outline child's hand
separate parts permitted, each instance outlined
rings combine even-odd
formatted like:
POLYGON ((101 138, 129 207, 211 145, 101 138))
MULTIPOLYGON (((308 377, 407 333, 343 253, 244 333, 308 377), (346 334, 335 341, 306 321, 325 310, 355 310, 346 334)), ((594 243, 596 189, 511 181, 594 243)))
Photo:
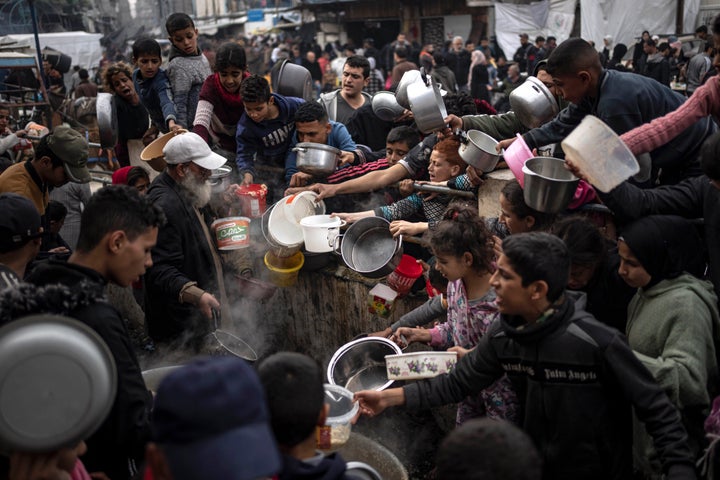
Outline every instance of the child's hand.
POLYGON ((403 179, 398 184, 398 189, 401 195, 404 197, 411 195, 414 191, 413 186, 414 181, 411 179, 403 179))
POLYGON ((302 172, 296 172, 291 178, 289 183, 289 187, 299 187, 306 186, 312 178, 312 175, 302 172))
POLYGON ((424 233, 427 229, 427 223, 423 222, 410 222, 402 220, 397 220, 390 223, 390 231, 393 237, 396 237, 402 235, 419 235, 424 233))
POLYGON ((174 121, 170 121, 169 124, 170 129, 172 132, 176 132, 179 130, 183 129, 183 127, 175 123, 174 121))
POLYGON ((241 186, 247 186, 253 184, 254 180, 254 178, 252 174, 247 172, 243 175, 243 178, 241 182, 241 186))
POLYGON ((369 333, 368 336, 373 337, 378 337, 389 338, 392 334, 392 329, 389 327, 385 329, 380 331, 374 332, 369 333))
POLYGON ((403 348, 412 343, 418 342, 427 343, 431 342, 431 335, 429 330, 421 328, 399 327, 394 333, 390 339, 403 348))
POLYGON ((449 352, 456 352, 457 354, 457 358, 459 359, 469 353, 473 349, 468 349, 458 346, 454 346, 448 349, 449 352))
POLYGON ((355 160, 355 156, 353 152, 343 151, 342 151, 339 156, 339 166, 348 165, 349 165, 353 164, 355 160))

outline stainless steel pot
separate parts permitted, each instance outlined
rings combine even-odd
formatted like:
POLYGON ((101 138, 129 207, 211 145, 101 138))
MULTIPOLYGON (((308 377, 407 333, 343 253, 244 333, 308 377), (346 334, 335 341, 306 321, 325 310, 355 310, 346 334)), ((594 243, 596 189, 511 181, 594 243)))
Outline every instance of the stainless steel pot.
POLYGON ((367 217, 359 220, 350 226, 345 233, 336 237, 336 243, 341 238, 340 250, 343 261, 350 269, 366 277, 373 278, 379 278, 390 274, 396 269, 400 262, 403 253, 402 236, 394 238, 390 232, 390 222, 381 217, 367 217))
POLYGON ((213 194, 222 194, 230 185, 232 181, 231 173, 233 168, 228 165, 224 165, 219 168, 212 171, 209 181, 213 194))
POLYGON ((281 95, 303 98, 307 101, 313 101, 313 84, 310 72, 305 67, 296 64, 286 59, 280 67, 275 83, 273 81, 273 91, 281 95))
POLYGON ((398 84, 395 94, 396 100, 399 105, 406 109, 410 109, 410 104, 407 91, 408 87, 412 84, 417 83, 423 84, 421 72, 418 70, 408 70, 403 76, 398 84))
POLYGON ((538 127, 549 121, 557 115, 559 111, 559 107, 555 98, 547 87, 536 77, 530 76, 518 87, 510 93, 509 98, 511 108, 524 126, 530 129, 538 127))
POLYGON ((478 130, 471 130, 467 132, 461 132, 460 137, 461 144, 458 150, 461 157, 467 164, 472 166, 482 172, 489 172, 494 170, 500 158, 500 154, 496 150, 497 141, 488 135, 478 130))
POLYGON ((564 167, 564 160, 551 157, 534 157, 527 160, 523 168, 524 180, 523 196, 526 204, 535 210, 545 213, 558 213, 565 209, 572 200, 580 180, 564 167))
POLYGON ((101 146, 106 149, 113 148, 117 144, 118 120, 114 100, 112 94, 106 93, 98 93, 96 104, 96 112, 101 146))
POLYGON ((402 462, 389 450, 376 441, 355 432, 351 432, 348 442, 337 450, 347 462, 348 470, 354 474, 361 468, 356 462, 363 462, 376 468, 380 478, 398 480, 408 480, 409 476, 402 462))
POLYGON ((429 86, 420 82, 409 85, 407 89, 410 106, 416 125, 421 132, 428 134, 446 127, 444 119, 448 116, 439 88, 432 81, 429 86))
POLYGON ((26 317, 9 323, 0 329, 0 441, 0 450, 11 451, 49 452, 62 447, 73 446, 90 436, 102 423, 114 404, 117 387, 116 366, 109 348, 96 332, 85 324, 66 317, 45 314, 26 317))
POLYGON ((297 144, 292 151, 297 152, 296 167, 302 172, 318 176, 328 175, 332 173, 336 170, 338 162, 338 158, 342 150, 326 145, 317 143, 304 142, 297 144))
POLYGON ((353 392, 364 390, 382 390, 390 386, 394 382, 387 379, 385 360, 385 355, 402 354, 401 348, 393 342, 383 337, 364 337, 345 344, 334 353, 328 365, 327 372, 328 383, 339 385, 353 392))
POLYGON ((372 109, 376 116, 382 120, 387 121, 391 121, 403 114, 405 108, 398 103, 394 93, 386 91, 379 91, 373 95, 372 102, 372 109))

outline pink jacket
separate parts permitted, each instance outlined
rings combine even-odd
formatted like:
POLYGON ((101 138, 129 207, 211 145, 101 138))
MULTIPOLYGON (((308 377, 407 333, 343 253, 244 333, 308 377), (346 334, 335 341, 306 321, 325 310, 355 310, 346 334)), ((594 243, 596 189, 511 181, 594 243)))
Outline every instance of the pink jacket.
POLYGON ((716 120, 720 119, 720 77, 713 77, 695 91, 691 97, 676 110, 662 117, 654 119, 650 122, 635 128, 621 135, 621 139, 635 155, 649 152, 669 142, 690 126, 699 120, 709 115, 713 115, 716 120))

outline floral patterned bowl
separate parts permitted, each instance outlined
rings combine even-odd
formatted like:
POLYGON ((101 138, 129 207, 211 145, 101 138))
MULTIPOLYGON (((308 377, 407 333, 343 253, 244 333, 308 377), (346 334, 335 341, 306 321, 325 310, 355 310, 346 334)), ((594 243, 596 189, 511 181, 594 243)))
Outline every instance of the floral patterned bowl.
POLYGON ((434 377, 441 374, 448 373, 454 368, 457 362, 457 352, 445 352, 424 351, 393 355, 386 355, 385 357, 388 380, 410 380, 428 378, 434 377))

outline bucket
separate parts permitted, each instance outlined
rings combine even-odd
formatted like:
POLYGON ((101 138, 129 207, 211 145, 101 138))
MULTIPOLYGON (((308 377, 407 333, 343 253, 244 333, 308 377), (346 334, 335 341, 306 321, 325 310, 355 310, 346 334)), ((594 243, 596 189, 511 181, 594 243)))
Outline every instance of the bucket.
POLYGON ((225 217, 212 222, 211 227, 214 233, 217 246, 219 250, 234 250, 248 247, 250 243, 250 235, 249 233, 250 219, 246 217, 225 217))
POLYGON ((241 202, 243 215, 248 217, 255 218, 262 216, 266 209, 267 186, 263 184, 252 184, 248 185, 237 187, 236 194, 241 202))
POLYGON ((347 223, 338 217, 333 217, 329 215, 311 215, 300 220, 300 225, 302 229, 305 247, 308 252, 318 253, 331 252, 336 238, 339 233, 339 229, 347 223))
POLYGON ((520 134, 517 134, 517 138, 509 147, 505 149, 503 157, 506 163, 514 175, 521 187, 524 187, 524 174, 522 169, 526 161, 534 156, 532 152, 520 134))
POLYGON ((264 262, 270 273, 269 280, 276 285, 280 287, 285 287, 294 285, 297 281, 299 271, 302 267, 304 263, 304 256, 300 251, 289 257, 276 257, 272 252, 268 251, 264 257, 264 262))
POLYGON ((403 254, 398 266, 387 278, 387 284, 401 296, 407 295, 415 282, 422 274, 422 266, 418 264, 415 258, 407 254, 403 254))
POLYGON ((580 123, 561 143, 567 159, 573 162, 585 175, 593 186, 604 192, 609 192, 623 182, 640 171, 640 167, 636 158, 615 132, 599 118, 587 114, 580 123))

